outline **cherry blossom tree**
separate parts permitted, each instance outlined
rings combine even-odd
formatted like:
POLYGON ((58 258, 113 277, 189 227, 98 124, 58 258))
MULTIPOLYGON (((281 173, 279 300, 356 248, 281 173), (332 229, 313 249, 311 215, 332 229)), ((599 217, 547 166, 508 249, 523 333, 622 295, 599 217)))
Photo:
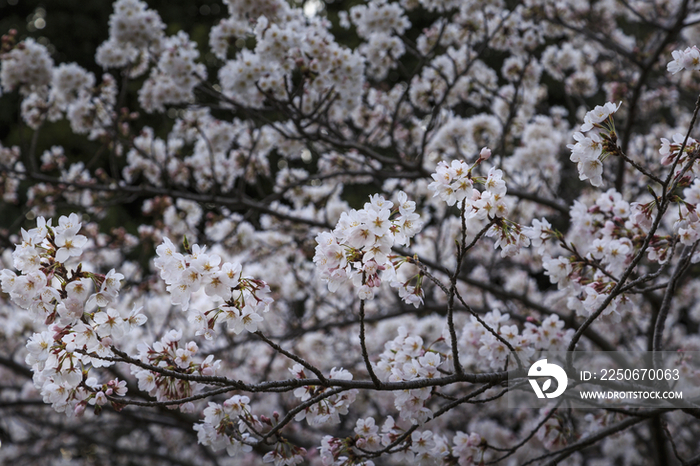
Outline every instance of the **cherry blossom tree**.
MULTIPOLYGON (((425 0, 290 3, 285 0, 222 0, 223 19, 208 28, 208 45, 198 44, 186 30, 172 30, 144 0, 116 0, 107 26, 109 37, 94 50, 94 63, 57 63, 45 41, 10 30, 3 33, 0 55, 0 102, 18 101, 13 133, 0 143, 0 190, 3 200, 0 329, 0 459, 7 464, 67 464, 483 465, 487 464, 700 465, 698 407, 570 410, 562 398, 541 409, 507 407, 506 398, 543 351, 700 351, 700 287, 696 279, 700 257, 700 143, 694 139, 700 102, 700 5, 690 0, 507 1, 425 0), (50 140, 58 127, 92 150, 74 151, 50 140)), ((689 367, 683 376, 699 380, 689 367)))

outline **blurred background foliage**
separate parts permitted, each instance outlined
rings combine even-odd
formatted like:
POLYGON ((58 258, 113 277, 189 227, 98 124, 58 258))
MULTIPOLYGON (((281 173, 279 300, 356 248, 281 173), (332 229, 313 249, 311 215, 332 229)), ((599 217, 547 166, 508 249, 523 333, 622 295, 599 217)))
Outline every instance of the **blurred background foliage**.
MULTIPOLYGON (((30 37, 47 47, 56 65, 74 62, 94 73, 98 85, 105 70, 95 63, 95 53, 98 46, 108 38, 109 17, 113 10, 112 1, 56 0, 0 0, 0 33, 5 34, 12 29, 17 30, 17 42, 30 37)), ((217 59, 208 50, 208 36, 211 26, 227 15, 227 9, 223 3, 207 0, 148 0, 148 6, 158 11, 167 27, 166 34, 170 35, 184 29, 199 45, 202 61, 208 65, 210 76, 216 76, 217 59)), ((107 158, 103 141, 89 141, 86 137, 73 134, 66 119, 47 123, 41 126, 36 151, 37 156, 54 146, 62 146, 70 163, 81 161, 95 168, 107 168, 107 158)), ((0 141, 6 146, 18 145, 24 153, 29 150, 34 131, 27 127, 19 117, 21 96, 14 92, 0 97, 0 141)), ((124 227, 131 233, 135 233, 139 224, 144 223, 140 212, 142 199, 124 199, 124 202, 110 206, 101 222, 103 232, 110 232, 113 228, 124 227)), ((15 233, 20 226, 29 226, 33 217, 28 212, 26 196, 21 196, 17 205, 0 205, 0 226, 9 233, 15 233)), ((171 118, 164 118, 160 115, 148 115, 142 112, 133 127, 153 126, 158 134, 165 135, 172 125, 174 114, 170 113, 171 118)), ((138 110, 137 93, 148 73, 129 83, 127 106, 130 110, 138 110)), ((70 206, 57 206, 60 214, 75 210, 70 206)), ((114 75, 119 85, 122 79, 117 70, 106 70, 114 75)))
MULTIPOLYGON (((5 34, 11 29, 17 29, 17 41, 31 37, 48 48, 56 65, 74 62, 94 73, 98 84, 104 71, 94 62, 96 48, 108 38, 109 18, 113 8, 111 0, 0 0, 0 34, 5 34)), ((172 35, 183 29, 199 45, 200 61, 207 66, 209 83, 217 82, 217 71, 223 64, 209 49, 209 31, 219 20, 228 16, 227 6, 220 0, 145 0, 149 7, 158 11, 166 27, 166 35, 172 35)), ((107 157, 108 145, 106 141, 89 141, 86 137, 73 134, 66 119, 55 122, 47 122, 41 127, 35 154, 40 155, 53 146, 62 146, 69 163, 82 162, 89 164, 92 169, 103 168, 106 173, 111 173, 107 157)), ((24 153, 28 153, 34 132, 19 119, 20 96, 17 92, 0 97, 0 140, 6 146, 18 145, 24 153)), ((289 0, 296 6, 302 7, 307 15, 318 14, 326 17, 333 23, 332 32, 339 42, 353 48, 357 47, 360 41, 352 28, 348 30, 339 27, 339 13, 365 1, 361 0, 289 0)), ((112 202, 101 221, 104 233, 120 226, 135 234, 139 224, 150 222, 141 215, 142 198, 125 198, 120 202, 112 202)), ((0 205, 0 227, 7 233, 14 233, 22 226, 28 227, 33 219, 26 206, 27 198, 25 194, 16 205, 0 205)), ((165 137, 179 112, 171 107, 165 115, 140 113, 131 126, 135 133, 145 126, 152 127, 158 137, 165 137)), ((410 80, 418 62, 410 53, 401 58, 402 66, 390 72, 386 82, 372 84, 386 90, 397 82, 410 80)), ((406 40, 414 41, 423 29, 431 25, 438 16, 419 8, 408 13, 412 26, 406 33, 406 40)), ((380 185, 354 186, 343 194, 353 206, 364 201, 368 192, 376 192, 380 185)), ((149 73, 129 81, 126 106, 131 111, 139 110, 137 93, 149 73)), ((548 82, 549 101, 553 104, 565 103, 563 83, 548 82)), ((504 56, 487 48, 481 59, 499 69, 504 56)), ((272 172, 271 180, 261 180, 265 194, 269 194, 277 167, 277 155, 273 152, 270 157, 272 172)), ((484 110, 462 106, 454 110, 465 117, 484 110)), ((228 121, 235 116, 229 111, 212 110, 212 115, 228 121)), ((74 206, 60 205, 57 211, 62 214, 75 210, 74 206)), ((240 49, 237 45, 253 47, 254 41, 249 43, 232 45, 230 57, 240 49)), ((196 94, 199 103, 211 102, 211 98, 200 92, 196 94)), ((109 70, 121 88, 122 77, 117 70, 109 70)), ((251 195, 260 195, 260 185, 257 190, 250 190, 251 195)), ((574 198, 578 190, 573 190, 567 197, 574 198)), ((307 168, 313 169, 316 162, 312 160, 307 168)), ((563 175, 567 177, 576 176, 574 172, 563 175)), ((294 166, 303 162, 289 162, 294 166)))
MULTIPOLYGON (((48 48, 55 64, 74 62, 94 73, 98 85, 105 71, 112 72, 121 88, 122 79, 117 70, 104 70, 94 60, 97 47, 108 38, 109 18, 113 9, 111 1, 57 0, 0 0, 0 34, 5 34, 12 29, 17 30, 16 42, 30 37, 48 48)), ((166 27, 166 35, 172 35, 183 29, 199 45, 200 61, 207 66, 209 82, 217 82, 217 71, 223 64, 209 49, 209 31, 219 20, 228 16, 228 8, 222 1, 202 0, 145 0, 149 7, 158 11, 166 27)), ((70 164, 81 161, 95 168, 102 168, 109 172, 104 141, 89 141, 86 137, 73 134, 66 120, 44 123, 41 128, 35 152, 38 156, 53 146, 62 146, 70 164)), ((0 141, 6 146, 18 145, 24 153, 28 153, 34 132, 24 124, 19 116, 21 96, 15 92, 0 96, 0 141)), ((317 14, 328 17, 334 25, 333 32, 340 42, 354 48, 360 43, 354 32, 338 27, 338 13, 364 1, 350 0, 323 3, 319 0, 292 0, 293 5, 302 7, 307 15, 317 14)), ((111 206, 101 222, 105 232, 121 225, 133 234, 143 221, 140 211, 142 199, 125 199, 123 203, 111 206)), ((28 214, 26 195, 20 198, 17 205, 0 204, 0 227, 7 233, 16 232, 20 226, 28 227, 34 217, 28 214)), ((140 113, 138 119, 131 124, 135 131, 145 126, 154 128, 156 135, 165 138, 179 112, 170 108, 166 115, 140 113)), ((149 73, 129 81, 126 105, 130 111, 139 110, 137 93, 149 73)), ((416 36, 433 19, 417 17, 411 19, 417 27, 408 36, 416 36)), ((219 118, 229 121, 233 116, 230 112, 211 112, 219 118)), ((408 78, 391 72, 390 82, 408 78)), ((57 206, 60 213, 72 212, 71 206, 57 206)), ((272 153, 270 162, 274 168, 278 158, 272 153)), ((212 100, 199 92, 198 97, 204 102, 212 100)), ((232 44, 232 56, 239 48, 232 44)), ((255 43, 247 43, 246 47, 252 47, 255 43)))
MULTIPOLYGON (((97 47, 108 38, 109 17, 112 12, 112 1, 56 0, 47 1, 27 0, 0 0, 0 32, 4 34, 13 29, 18 30, 17 41, 30 37, 47 47, 56 64, 75 62, 95 74, 98 84, 104 71, 95 62, 94 58, 97 47)), ((208 50, 208 34, 211 26, 226 15, 226 8, 223 4, 209 0, 149 0, 148 6, 158 11, 167 27, 168 36, 184 29, 199 44, 203 60, 210 68, 210 73, 218 63, 215 57, 208 50)), ((8 144, 20 144, 28 136, 21 133, 18 123, 19 96, 14 93, 3 96, 0 108, 0 138, 8 144)), ((42 128, 43 136, 40 143, 39 153, 50 145, 64 145, 68 154, 70 148, 84 140, 71 134, 66 123, 52 128, 42 128)), ((147 75, 131 84, 136 91, 147 75)), ((129 108, 136 109, 134 96, 134 101, 129 103, 129 108)))

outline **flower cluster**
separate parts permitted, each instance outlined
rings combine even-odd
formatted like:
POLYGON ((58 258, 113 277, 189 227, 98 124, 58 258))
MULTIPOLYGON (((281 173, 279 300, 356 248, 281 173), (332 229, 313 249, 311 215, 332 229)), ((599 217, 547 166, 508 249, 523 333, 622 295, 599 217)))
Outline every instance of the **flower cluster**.
POLYGON ((107 403, 107 396, 123 396, 126 392, 125 382, 113 380, 101 385, 94 376, 90 376, 91 369, 112 365, 112 342, 120 339, 133 328, 143 325, 147 320, 136 306, 130 312, 120 311, 110 306, 115 305, 124 276, 112 270, 105 275, 83 271, 81 264, 73 269, 66 264, 81 256, 88 238, 79 234, 82 224, 78 215, 74 213, 60 218, 56 227, 42 217, 37 218, 37 228, 22 231, 22 243, 17 245, 13 255, 13 265, 22 273, 18 276, 12 270, 4 269, 0 272, 3 293, 8 293, 15 304, 28 311, 35 323, 48 329, 34 334, 26 344, 28 353, 26 360, 35 374, 34 383, 46 401, 58 411, 69 415, 82 413, 88 403, 99 407, 107 403), (95 293, 89 293, 94 285, 95 293))
MULTIPOLYGON (((316 426, 327 424, 338 424, 340 421, 340 415, 347 415, 349 406, 355 401, 358 390, 352 389, 328 396, 316 403, 306 407, 298 412, 295 417, 295 421, 300 421, 305 419, 309 425, 316 426)), ((300 401, 305 402, 316 396, 321 395, 330 389, 315 386, 303 386, 294 390, 294 394, 300 401)), ((331 370, 328 378, 331 380, 352 380, 353 376, 350 372, 342 368, 338 369, 334 367, 331 370)), ((306 379, 308 378, 302 365, 296 363, 290 370, 296 379, 306 379)))
POLYGON ((61 109, 65 111, 79 98, 85 98, 83 92, 93 87, 95 82, 95 78, 93 74, 74 63, 68 64, 61 64, 52 70, 51 93, 50 99, 61 109))
MULTIPOLYGON (((344 115, 359 105, 364 81, 364 65, 361 55, 347 48, 339 46, 328 32, 329 22, 315 18, 308 22, 296 11, 290 11, 285 2, 272 1, 269 10, 263 5, 233 5, 231 18, 222 22, 210 37, 217 56, 224 57, 226 47, 220 42, 225 38, 233 38, 245 29, 256 36, 255 51, 245 49, 238 53, 236 58, 228 61, 219 71, 219 80, 223 94, 235 102, 254 107, 260 107, 268 96, 284 97, 291 84, 291 73, 295 70, 314 79, 309 79, 303 98, 296 97, 292 103, 302 115, 312 115, 314 108, 330 96, 336 96, 329 109, 333 119, 342 119, 344 115), (253 28, 240 22, 243 16, 232 12, 237 10, 245 10, 251 7, 255 10, 266 10, 264 16, 254 16, 253 28)), ((247 10, 241 14, 255 14, 247 10)))
POLYGON ((235 395, 221 404, 209 402, 208 407, 203 410, 204 418, 202 422, 194 425, 194 429, 197 433, 199 443, 210 446, 216 451, 225 448, 230 456, 234 456, 251 451, 255 441, 248 432, 250 424, 260 424, 257 418, 251 414, 250 397, 239 395, 235 395))
MULTIPOLYGON (((304 462, 307 451, 305 448, 294 445, 287 441, 281 440, 276 443, 274 449, 263 456, 263 463, 272 463, 276 466, 293 466, 304 462)), ((267 424, 272 425, 271 421, 267 419, 263 419, 263 422, 267 424)), ((277 416, 276 421, 277 421, 279 417, 278 413, 273 413, 277 416)))
MULTIPOLYGON (((343 439, 337 438, 330 435, 327 435, 322 438, 319 452, 323 466, 340 466, 348 464, 349 460, 349 455, 354 453, 351 448, 348 442, 343 439)), ((375 466, 375 463, 371 460, 358 460, 353 463, 359 466, 375 466)))
POLYGON ((0 55, 0 83, 4 92, 9 92, 19 87, 20 91, 25 95, 51 83, 53 62, 46 48, 29 37, 7 53, 0 55))
MULTIPOLYGON (((536 435, 537 439, 549 450, 555 450, 567 444, 567 437, 570 433, 566 427, 566 423, 560 416, 554 415, 547 420, 537 432, 536 435)), ((542 410, 543 414, 547 415, 551 408, 542 410)))
POLYGON ((181 31, 176 35, 163 40, 163 50, 158 60, 157 66, 153 68, 150 75, 139 92, 139 101, 142 107, 148 112, 165 110, 165 105, 188 103, 194 101, 193 89, 198 83, 206 78, 206 66, 194 62, 200 56, 195 42, 191 41, 186 33, 181 31))
POLYGON ((227 57, 229 44, 235 41, 236 38, 244 38, 248 31, 248 27, 246 23, 236 18, 231 17, 223 19, 211 29, 209 37, 209 46, 216 57, 224 61, 227 57))
MULTIPOLYGON (((680 133, 675 133, 672 138, 673 142, 665 138, 661 138, 661 145, 659 152, 662 157, 660 163, 665 166, 671 165, 676 162, 676 174, 680 173, 683 167, 698 149, 698 141, 691 137, 687 137, 680 133), (683 152, 681 155, 681 148, 683 148, 683 152), (685 146, 682 145, 685 141, 685 146)), ((690 173, 696 173, 698 169, 695 162, 690 169, 690 173)))
MULTIPOLYGON (((552 283, 557 283, 559 288, 568 291, 567 306, 581 316, 588 316, 598 308, 605 300, 615 284, 615 277, 620 275, 630 263, 638 246, 635 242, 639 235, 645 235, 651 225, 649 206, 637 203, 633 205, 629 203, 613 188, 605 192, 599 194, 593 206, 588 207, 577 200, 571 210, 571 218, 576 234, 569 238, 569 254, 556 257, 543 256, 543 266, 552 283)), ((668 237, 654 237, 649 243, 648 256, 650 260, 663 263, 669 252, 671 244, 668 237)), ((616 297, 604 310, 603 315, 609 315, 618 322, 622 313, 631 308, 630 298, 623 294, 616 297)))
POLYGON ((506 343, 508 343, 520 360, 525 363, 531 359, 536 352, 541 350, 554 351, 565 351, 574 333, 574 329, 564 329, 564 322, 556 315, 550 315, 540 323, 530 318, 525 324, 525 329, 521 332, 517 325, 507 325, 510 318, 509 314, 503 314, 496 309, 485 314, 481 322, 474 316, 464 325, 460 339, 461 357, 460 363, 468 367, 474 367, 484 370, 502 370, 506 365, 507 359, 510 365, 514 364, 513 356, 506 343))
MULTIPOLYGON (((337 466, 348 464, 348 459, 357 455, 359 451, 372 451, 391 446, 397 453, 396 458, 408 464, 456 464, 467 466, 483 464, 485 448, 485 444, 481 436, 476 433, 466 434, 459 430, 454 437, 451 446, 446 436, 437 434, 430 430, 412 430, 410 437, 397 447, 395 443, 406 434, 409 424, 394 420, 393 416, 388 416, 381 429, 381 434, 373 416, 356 420, 355 437, 343 439, 325 436, 321 442, 320 454, 324 465, 337 466)), ((371 460, 362 459, 351 464, 368 466, 375 465, 371 460)))
MULTIPOLYGON (((0 190, 4 202, 13 203, 17 203, 19 198, 18 195, 19 181, 16 177, 4 175, 0 175, 0 190)), ((20 170, 24 167, 20 161, 19 163, 20 153, 19 146, 4 147, 0 142, 0 167, 10 168, 13 169, 20 170)))
POLYGON ((469 434, 459 431, 458 431, 453 439, 454 446, 452 449, 452 455, 457 458, 459 466, 466 466, 479 465, 483 464, 483 458, 486 447, 484 440, 479 434, 473 432, 469 434))
POLYGON ((466 162, 459 160, 453 160, 449 165, 443 161, 439 162, 436 168, 436 172, 431 175, 434 181, 429 184, 428 188, 435 193, 432 197, 439 197, 451 207, 459 201, 465 226, 470 230, 470 223, 483 224, 482 221, 491 221, 491 225, 485 236, 496 238, 494 248, 500 248, 502 257, 517 255, 521 249, 530 245, 530 239, 527 231, 518 224, 504 218, 508 213, 508 206, 505 199, 507 189, 502 170, 495 167, 490 167, 486 178, 473 176, 472 172, 475 167, 490 158, 491 152, 488 148, 484 147, 474 165, 470 167, 466 162), (483 192, 473 188, 476 182, 484 185, 483 192))
POLYGON ((321 272, 321 278, 328 283, 329 291, 334 292, 344 283, 351 281, 358 290, 358 296, 364 300, 371 299, 374 295, 374 289, 379 287, 382 281, 379 275, 382 271, 382 277, 401 289, 401 296, 405 301, 417 305, 420 301, 420 286, 409 288, 408 283, 401 284, 396 277, 396 270, 401 264, 392 262, 392 246, 397 245, 407 245, 412 237, 422 229, 422 222, 419 215, 415 213, 415 202, 409 201, 407 195, 401 191, 398 195, 397 206, 392 202, 379 195, 370 196, 370 202, 364 204, 364 209, 342 213, 335 229, 331 232, 321 232, 316 237, 317 244, 313 261, 321 272))
POLYGON ((198 327, 196 335, 203 335, 208 339, 212 339, 215 333, 215 323, 219 321, 226 322, 230 330, 237 334, 241 333, 244 329, 250 332, 256 332, 258 323, 264 321, 260 313, 268 312, 271 301, 269 286, 261 280, 242 276, 242 266, 237 262, 222 262, 220 255, 206 253, 206 248, 201 248, 198 244, 188 245, 185 240, 186 254, 179 253, 176 246, 166 237, 156 250, 158 256, 155 260, 155 264, 167 286, 167 290, 170 294, 172 304, 179 304, 184 312, 189 309, 191 296, 201 289, 215 301, 224 301, 217 308, 206 311, 194 310, 190 311, 189 320, 198 327))
POLYGON ((466 198, 473 196, 473 181, 471 177, 471 168, 463 161, 457 160, 453 160, 449 166, 444 160, 437 165, 436 172, 431 175, 434 180, 428 187, 434 192, 434 197, 438 196, 450 206, 453 206, 456 202, 460 202, 466 198))
POLYGON ((695 71, 700 70, 700 51, 696 45, 691 47, 688 47, 684 50, 676 50, 672 52, 673 60, 667 64, 667 71, 673 74, 676 74, 683 70, 691 70, 695 71))
MULTIPOLYGON (((209 402, 208 407, 203 410, 204 419, 199 423, 194 425, 194 429, 198 434, 199 444, 211 446, 214 451, 225 449, 230 456, 235 456, 245 453, 250 452, 257 442, 255 435, 259 435, 272 428, 279 423, 280 419, 279 413, 274 412, 272 418, 252 414, 249 397, 242 395, 235 395, 222 403, 209 402)), ((304 448, 293 445, 284 438, 279 438, 274 448, 262 457, 263 463, 273 463, 277 466, 291 466, 302 463, 307 452, 304 448)))
POLYGON ((109 39, 99 46, 96 53, 96 62, 104 68, 113 68, 126 66, 134 62, 139 58, 139 54, 148 54, 147 48, 151 47, 155 50, 159 49, 165 27, 156 11, 147 9, 147 3, 137 0, 117 0, 114 5, 114 13, 110 16, 109 39))
POLYGON ((674 224, 674 228, 677 232, 680 243, 690 247, 697 242, 700 237, 700 218, 698 215, 698 208, 700 205, 700 179, 695 179, 692 185, 683 190, 684 198, 682 203, 680 203, 680 215, 678 221, 674 224))
POLYGON ((103 76, 103 82, 99 88, 94 88, 95 76, 75 63, 65 64, 54 67, 46 47, 29 38, 17 44, 11 51, 0 55, 0 83, 6 92, 17 87, 24 96, 21 105, 21 116, 30 128, 37 129, 45 120, 56 121, 65 115, 69 120, 73 131, 79 134, 88 133, 93 140, 104 133, 104 128, 113 122, 113 109, 116 93, 114 79, 109 75, 103 76))
POLYGON ((501 248, 501 257, 511 257, 520 253, 521 249, 530 246, 530 241, 529 230, 525 229, 519 224, 508 221, 494 223, 486 233, 486 237, 495 237, 494 248, 501 248))
POLYGON ((580 180, 590 180, 591 185, 598 187, 602 185, 603 159, 612 152, 611 144, 615 144, 616 138, 612 116, 620 108, 621 102, 616 105, 610 101, 603 106, 597 106, 592 110, 586 113, 580 132, 576 132, 573 136, 577 143, 566 146, 571 150, 570 161, 577 163, 580 180), (594 128, 606 130, 602 133, 594 132, 585 137, 584 133, 594 128))
MULTIPOLYGON (((384 352, 380 354, 380 359, 376 366, 378 377, 384 381, 397 382, 424 378, 429 379, 439 377, 438 368, 443 364, 444 359, 439 352, 424 347, 422 338, 418 335, 411 335, 404 326, 398 328, 398 336, 384 345, 384 352)), ((431 388, 406 389, 395 394, 395 406, 400 412, 401 419, 406 419, 415 424, 422 424, 432 418, 433 412, 425 405, 431 397, 431 388)))
MULTIPOLYGON (((154 343, 152 347, 144 343, 139 345, 139 359, 142 363, 170 371, 189 375, 194 374, 205 376, 215 376, 220 367, 221 361, 215 360, 212 354, 199 363, 194 361, 199 349, 197 344, 193 341, 187 342, 183 347, 179 346, 183 331, 175 330, 170 330, 158 341, 154 343)), ((131 371, 138 381, 138 388, 160 401, 177 400, 191 396, 195 390, 196 386, 187 380, 166 375, 132 365, 131 371)), ((193 411, 194 405, 190 402, 180 405, 180 410, 189 412, 193 411)))
POLYGON ((465 220, 476 218, 481 220, 486 219, 503 218, 508 212, 508 208, 505 202, 505 196, 507 192, 506 182, 502 179, 504 173, 495 167, 491 167, 486 178, 472 176, 472 169, 490 157, 491 152, 488 148, 484 147, 474 165, 470 167, 466 162, 454 159, 450 165, 443 161, 438 164, 436 172, 431 175, 434 181, 429 184, 428 188, 434 192, 434 197, 439 197, 451 206, 458 202, 462 202, 465 220), (475 182, 483 184, 485 189, 481 192, 473 187, 475 182))
POLYGON ((405 15, 405 11, 399 3, 380 2, 374 1, 367 4, 353 6, 349 12, 349 18, 356 27, 357 35, 367 41, 359 46, 359 51, 365 59, 368 75, 375 79, 384 79, 390 69, 395 68, 400 57, 404 55, 405 49, 403 42, 396 36, 402 34, 410 27, 411 23, 405 15))
POLYGON ((411 24, 400 4, 376 1, 372 1, 367 5, 357 5, 351 8, 349 14, 350 19, 357 29, 357 33, 360 37, 367 38, 373 33, 386 33, 390 31, 400 35, 404 33, 411 24))

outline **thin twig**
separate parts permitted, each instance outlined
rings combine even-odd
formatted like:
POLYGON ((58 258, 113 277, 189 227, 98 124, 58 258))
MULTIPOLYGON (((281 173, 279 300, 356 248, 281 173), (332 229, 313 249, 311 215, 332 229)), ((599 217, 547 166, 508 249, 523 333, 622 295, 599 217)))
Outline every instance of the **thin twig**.
POLYGON ((321 371, 317 368, 306 361, 302 358, 291 353, 283 349, 272 341, 263 335, 261 331, 256 331, 255 334, 256 335, 276 351, 291 359, 305 367, 314 373, 322 382, 327 383, 327 380, 321 371))
POLYGON ((665 291, 662 303, 658 313, 654 327, 653 341, 654 361, 655 367, 660 367, 662 346, 662 341, 665 324, 671 305, 672 296, 676 289, 678 282, 689 266, 694 252, 698 244, 698 241, 691 246, 686 246, 677 265, 665 291))
MULTIPOLYGON (((371 361, 369 359, 365 338, 365 300, 360 300, 360 339, 362 354, 363 359, 368 372, 371 379, 375 385, 376 388, 380 388, 382 384, 376 375, 372 367, 371 361)), ((364 281, 364 271, 363 273, 363 283, 364 281)))

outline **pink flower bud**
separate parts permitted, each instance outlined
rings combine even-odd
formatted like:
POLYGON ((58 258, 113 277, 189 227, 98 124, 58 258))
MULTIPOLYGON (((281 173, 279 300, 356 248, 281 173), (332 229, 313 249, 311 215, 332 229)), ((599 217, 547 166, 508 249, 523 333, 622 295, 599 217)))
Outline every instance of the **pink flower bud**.
POLYGON ((488 160, 491 156, 491 150, 486 147, 483 147, 480 152, 480 154, 479 156, 481 160, 488 160))
POLYGON ((83 402, 81 402, 77 404, 74 409, 74 415, 77 417, 81 416, 84 412, 86 408, 87 403, 83 402))

